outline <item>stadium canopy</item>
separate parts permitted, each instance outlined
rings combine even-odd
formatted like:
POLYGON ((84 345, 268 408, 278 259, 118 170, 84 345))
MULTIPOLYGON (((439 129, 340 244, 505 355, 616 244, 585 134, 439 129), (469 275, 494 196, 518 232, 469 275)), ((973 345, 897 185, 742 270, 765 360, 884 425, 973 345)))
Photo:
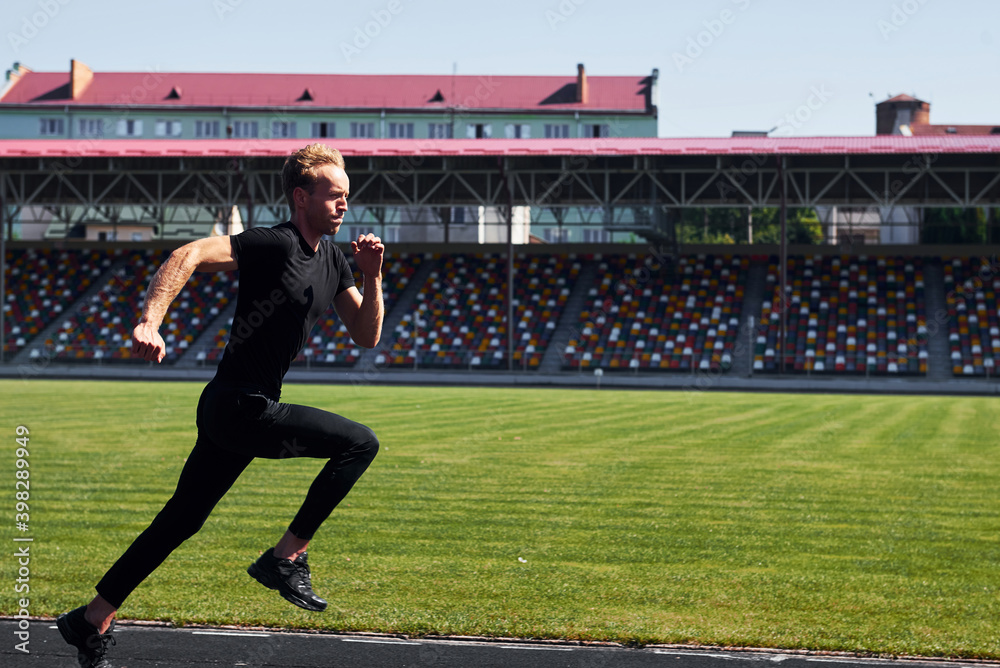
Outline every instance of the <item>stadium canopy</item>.
MULTIPOLYGON (((904 137, 898 134, 866 137, 819 137, 785 138, 762 137, 700 138, 471 139, 350 139, 320 140, 334 146, 346 156, 389 157, 431 156, 448 157, 493 156, 528 157, 534 156, 733 155, 795 155, 964 154, 1000 154, 1000 135, 904 137)), ((94 157, 282 157, 308 143, 310 139, 249 139, 146 140, 138 139, 34 139, 0 140, 0 158, 89 156, 94 157)))
MULTIPOLYGON (((482 206, 506 211, 508 230, 508 322, 512 322, 514 272, 510 229, 514 206, 604 209, 606 224, 614 226, 614 210, 630 209, 629 229, 651 238, 672 238, 667 211, 685 208, 781 207, 781 294, 785 294, 787 243, 784 224, 786 207, 849 206, 979 207, 1000 205, 1000 136, 905 136, 780 138, 752 137, 683 139, 651 138, 419 140, 347 139, 331 142, 344 154, 352 181, 351 208, 482 206)), ((137 208, 152 222, 165 222, 168 211, 186 207, 210 210, 221 216, 239 207, 246 211, 243 221, 252 226, 258 219, 280 221, 287 215, 279 174, 284 157, 311 141, 307 139, 146 140, 72 139, 68 140, 0 140, 0 221, 3 225, 1 248, 21 210, 41 208, 63 223, 114 217, 124 207, 137 208)), ((508 353, 513 349, 512 328, 508 328, 508 353)), ((786 325, 782 308, 782 344, 786 325)))
MULTIPOLYGON (((422 208, 531 206, 554 211, 573 207, 607 211, 606 220, 613 224, 616 211, 628 210, 629 229, 651 238, 658 236, 668 209, 697 208, 850 206, 855 207, 978 207, 1000 205, 1000 136, 936 136, 806 137, 518 139, 348 139, 329 141, 345 155, 352 184, 351 201, 354 206, 422 208)), ((135 140, 115 139, 0 140, 0 202, 6 223, 28 207, 43 207, 65 223, 111 217, 123 206, 141 207, 148 221, 167 223, 170 212, 186 206, 224 212, 240 206, 246 225, 261 224, 287 216, 279 175, 284 157, 312 140, 298 139, 135 140)))

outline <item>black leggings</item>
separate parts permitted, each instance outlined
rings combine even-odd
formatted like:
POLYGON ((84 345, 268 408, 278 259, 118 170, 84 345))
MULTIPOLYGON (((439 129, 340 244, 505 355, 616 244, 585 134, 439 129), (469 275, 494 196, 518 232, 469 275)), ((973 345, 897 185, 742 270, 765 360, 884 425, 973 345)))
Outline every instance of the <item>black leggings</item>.
POLYGON ((199 531, 212 510, 254 458, 281 459, 293 457, 321 458, 330 460, 314 480, 300 509, 288 528, 297 538, 310 539, 365 471, 377 453, 379 444, 375 435, 368 427, 331 413, 311 407, 281 403, 257 390, 212 380, 202 393, 197 412, 198 438, 182 470, 175 493, 148 527, 109 570, 96 587, 99 594, 118 609, 130 593, 182 543, 199 531))

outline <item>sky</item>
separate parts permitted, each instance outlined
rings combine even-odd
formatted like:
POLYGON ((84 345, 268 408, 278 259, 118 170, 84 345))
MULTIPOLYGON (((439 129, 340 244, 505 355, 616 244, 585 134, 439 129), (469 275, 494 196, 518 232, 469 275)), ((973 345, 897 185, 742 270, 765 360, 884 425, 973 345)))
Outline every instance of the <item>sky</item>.
POLYGON ((930 102, 932 124, 1000 124, 1000 0, 709 0, 705 1, 589 0, 508 0, 504 2, 381 0, 275 2, 271 0, 177 0, 155 3, 114 0, 4 0, 0 9, 0 64, 6 69, 18 62, 36 71, 68 71, 70 58, 80 60, 96 71, 237 72, 387 74, 546 75, 575 76, 577 63, 584 63, 588 75, 645 76, 659 69, 659 137, 726 137, 734 130, 772 130, 772 136, 869 136, 875 134, 875 103, 902 92, 930 102))

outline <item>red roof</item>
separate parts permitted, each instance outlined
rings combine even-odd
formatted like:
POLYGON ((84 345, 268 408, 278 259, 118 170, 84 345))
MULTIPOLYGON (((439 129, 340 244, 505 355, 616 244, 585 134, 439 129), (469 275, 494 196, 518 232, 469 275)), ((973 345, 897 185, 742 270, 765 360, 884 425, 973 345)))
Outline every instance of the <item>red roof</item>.
POLYGON ((883 104, 891 102, 918 102, 926 104, 926 102, 912 96, 904 94, 899 94, 878 104, 883 104))
MULTIPOLYGON (((1000 135, 971 136, 961 135, 914 137, 888 136, 778 138, 756 137, 728 138, 619 138, 597 139, 340 139, 328 142, 347 156, 513 156, 618 155, 664 155, 837 154, 1000 153, 1000 135)), ((25 139, 0 140, 0 158, 31 157, 212 157, 219 156, 248 157, 285 156, 314 140, 296 139, 133 140, 125 139, 25 139)))
POLYGON ((575 102, 577 76, 508 76, 272 74, 219 73, 95 72, 91 83, 77 99, 71 99, 68 72, 25 72, 0 100, 0 104, 97 106, 118 105, 169 107, 275 107, 446 110, 453 107, 465 107, 478 109, 552 111, 581 110, 627 112, 645 112, 649 77, 588 76, 589 101, 585 104, 575 102))
POLYGON ((971 135, 987 135, 1000 133, 1000 125, 968 125, 946 124, 912 124, 909 126, 913 136, 924 136, 971 135))

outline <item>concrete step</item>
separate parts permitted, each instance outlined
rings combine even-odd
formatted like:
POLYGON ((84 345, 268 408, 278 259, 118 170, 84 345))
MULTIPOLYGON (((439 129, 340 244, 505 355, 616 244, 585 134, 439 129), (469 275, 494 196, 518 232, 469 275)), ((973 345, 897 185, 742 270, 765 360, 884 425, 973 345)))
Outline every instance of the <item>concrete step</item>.
POLYGON ((729 372, 731 376, 742 377, 750 376, 753 359, 754 347, 756 336, 755 332, 760 323, 762 308, 766 290, 767 263, 764 261, 750 263, 746 279, 742 311, 739 316, 740 322, 739 331, 733 349, 733 364, 729 372))
POLYGON ((928 351, 927 379, 939 381, 953 380, 949 341, 948 312, 944 284, 944 273, 939 258, 931 258, 924 266, 925 298, 925 312, 928 331, 927 347, 928 351))
POLYGON ((581 261, 581 268, 548 347, 538 369, 538 373, 553 373, 558 372, 562 369, 563 353, 579 324, 579 317, 584 308, 589 291, 594 285, 597 263, 593 261, 581 261))
POLYGON ((207 352, 214 347, 214 338, 219 329, 231 324, 236 311, 236 299, 234 294, 229 302, 212 320, 181 357, 176 361, 175 366, 182 368, 186 368, 205 365, 204 361, 198 359, 200 353, 207 352))
POLYGON ((366 375, 377 372, 378 365, 377 361, 380 355, 387 355, 396 337, 395 330, 402 320, 404 316, 412 310, 414 303, 421 290, 436 267, 436 263, 431 259, 425 259, 420 265, 397 300, 395 305, 390 312, 384 314, 381 339, 378 345, 374 348, 366 350, 362 353, 352 372, 359 371, 366 375))

